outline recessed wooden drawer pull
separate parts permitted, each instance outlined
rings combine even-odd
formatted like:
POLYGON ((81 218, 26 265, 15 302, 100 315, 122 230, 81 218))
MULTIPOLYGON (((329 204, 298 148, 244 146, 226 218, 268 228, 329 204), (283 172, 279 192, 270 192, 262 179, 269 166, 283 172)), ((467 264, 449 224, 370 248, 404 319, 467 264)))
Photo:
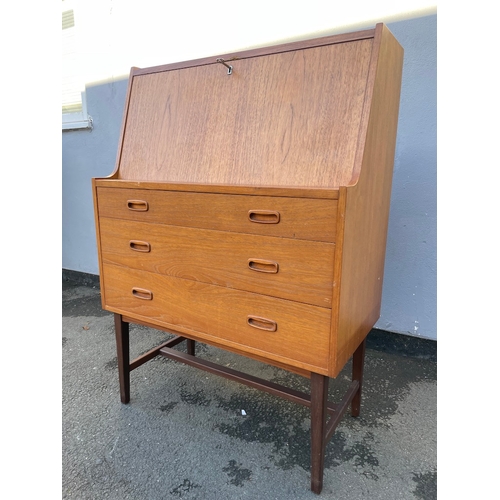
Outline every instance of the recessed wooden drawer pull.
POLYGON ((148 202, 143 200, 128 200, 127 203, 127 207, 129 210, 136 211, 148 211, 149 207, 148 202))
POLYGON ((267 260, 259 259, 248 259, 248 265, 249 269, 255 271, 274 274, 278 273, 279 268, 279 264, 276 262, 267 260))
POLYGON ((146 289, 138 288, 134 287, 133 289, 132 287, 132 294, 137 298, 145 300, 152 300, 153 296, 152 292, 146 289))
POLYGON ((262 330, 271 332, 275 332, 277 329, 277 323, 272 320, 260 317, 249 315, 247 318, 247 324, 252 327, 262 330))
POLYGON ((135 251, 147 253, 151 251, 151 247, 150 243, 143 241, 135 240, 131 240, 129 243, 131 249, 135 251))
POLYGON ((280 219, 280 213, 276 211, 262 210, 250 210, 248 213, 248 217, 251 222, 267 224, 275 224, 279 223, 280 219))

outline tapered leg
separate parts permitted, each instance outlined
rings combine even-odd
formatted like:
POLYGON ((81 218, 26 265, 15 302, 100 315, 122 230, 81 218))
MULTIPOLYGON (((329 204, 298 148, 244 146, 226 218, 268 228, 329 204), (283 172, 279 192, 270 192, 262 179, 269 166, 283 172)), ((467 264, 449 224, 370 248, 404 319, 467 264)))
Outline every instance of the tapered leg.
POLYGON ((194 356, 195 354, 195 341, 190 339, 187 339, 187 354, 194 356))
POLYGON ((116 342, 118 366, 121 402, 127 404, 130 400, 130 375, 129 342, 129 324, 122 321, 122 316, 118 314, 114 314, 116 342))
POLYGON ((352 401, 351 406, 351 415, 356 418, 360 413, 360 409, 362 386, 364 365, 365 355, 366 339, 364 339, 353 355, 352 368, 352 380, 357 380, 359 383, 359 387, 352 401))
POLYGON ((318 495, 322 490, 323 482, 325 447, 325 436, 327 409, 328 391, 328 377, 311 372, 311 490, 318 495))

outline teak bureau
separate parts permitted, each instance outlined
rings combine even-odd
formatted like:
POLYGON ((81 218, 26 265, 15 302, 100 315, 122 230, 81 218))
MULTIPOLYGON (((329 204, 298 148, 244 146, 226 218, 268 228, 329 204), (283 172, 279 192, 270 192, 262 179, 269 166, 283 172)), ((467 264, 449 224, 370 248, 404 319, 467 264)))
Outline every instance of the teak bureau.
POLYGON ((160 354, 311 407, 311 489, 317 493, 322 490, 325 446, 349 405, 353 416, 359 415, 365 338, 379 317, 403 58, 402 48, 383 23, 372 29, 156 67, 131 70, 116 167, 110 177, 93 179, 93 187, 103 309, 114 312, 122 403, 130 401, 130 371, 160 354), (307 395, 212 363, 195 356, 195 341, 200 341, 310 377, 311 393, 307 395), (178 335, 132 362, 129 358, 129 323, 139 323, 178 335), (335 378, 353 356, 353 382, 339 405, 327 401, 328 379, 335 378), (187 354, 173 349, 174 344, 187 340, 187 354))

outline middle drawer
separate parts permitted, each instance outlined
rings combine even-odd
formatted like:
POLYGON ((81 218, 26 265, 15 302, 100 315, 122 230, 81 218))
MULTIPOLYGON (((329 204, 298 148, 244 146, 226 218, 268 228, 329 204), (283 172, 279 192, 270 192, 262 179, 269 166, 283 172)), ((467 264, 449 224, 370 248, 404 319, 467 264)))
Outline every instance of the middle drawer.
POLYGON ((105 218, 100 218, 101 257, 104 264, 114 264, 165 275, 233 288, 330 308, 332 300, 334 244, 321 242, 235 233, 105 218))

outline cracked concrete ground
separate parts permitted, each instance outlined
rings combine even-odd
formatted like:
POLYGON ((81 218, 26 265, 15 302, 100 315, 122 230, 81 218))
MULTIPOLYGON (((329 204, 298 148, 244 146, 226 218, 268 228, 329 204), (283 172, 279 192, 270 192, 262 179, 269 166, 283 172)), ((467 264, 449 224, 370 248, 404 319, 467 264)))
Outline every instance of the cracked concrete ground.
MULTIPOLYGON (((431 500, 437 498, 436 433, 436 342, 373 330, 368 336, 361 415, 357 418, 345 415, 326 450, 323 492, 319 497, 310 491, 310 454, 309 411, 304 407, 159 356, 131 373, 131 402, 124 406, 120 401, 112 314, 101 310, 99 287, 94 284, 63 280, 63 366, 62 498, 82 500, 231 499, 279 500, 310 499, 431 500)), ((308 392, 309 379, 198 343, 196 355, 260 377, 308 392)), ((168 334, 131 324, 131 359, 168 339, 168 334)), ((350 380, 349 363, 338 378, 330 381, 330 400, 338 402, 350 380)))

